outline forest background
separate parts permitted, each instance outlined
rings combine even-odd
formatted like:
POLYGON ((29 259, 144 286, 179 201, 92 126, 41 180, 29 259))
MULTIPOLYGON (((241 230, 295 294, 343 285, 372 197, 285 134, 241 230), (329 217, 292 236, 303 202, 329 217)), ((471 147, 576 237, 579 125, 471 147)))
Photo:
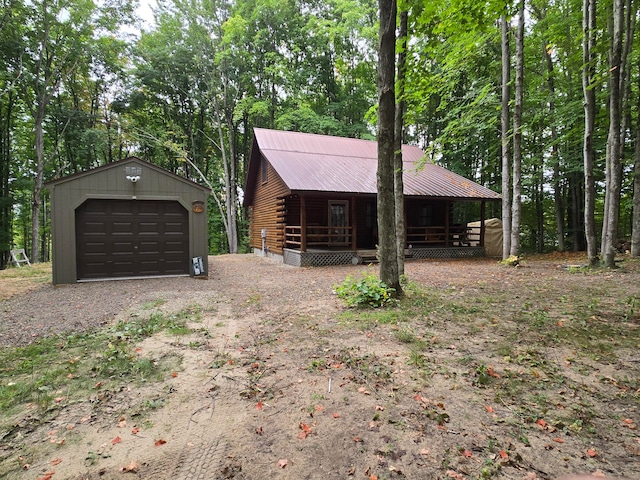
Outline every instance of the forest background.
MULTIPOLYGON (((242 187, 254 126, 369 139, 375 139, 377 113, 378 6, 376 0, 159 0, 153 10, 153 23, 144 23, 136 14, 138 3, 128 0, 0 0, 0 268, 6 267, 11 247, 25 247, 33 260, 48 260, 50 253, 49 197, 44 182, 134 155, 213 188, 209 210, 211 254, 247 250, 247 216, 241 207, 242 187)), ((638 3, 630 0, 522 0, 518 2, 450 0, 444 2, 400 1, 397 10, 407 13, 407 37, 405 78, 401 89, 404 103, 404 142, 420 145, 430 160, 503 194, 507 210, 518 211, 517 248, 522 251, 586 250, 592 217, 598 243, 615 211, 616 247, 639 235, 640 187, 634 185, 640 170, 640 55, 636 48, 638 3)), ((506 216, 498 206, 491 216, 506 216)))

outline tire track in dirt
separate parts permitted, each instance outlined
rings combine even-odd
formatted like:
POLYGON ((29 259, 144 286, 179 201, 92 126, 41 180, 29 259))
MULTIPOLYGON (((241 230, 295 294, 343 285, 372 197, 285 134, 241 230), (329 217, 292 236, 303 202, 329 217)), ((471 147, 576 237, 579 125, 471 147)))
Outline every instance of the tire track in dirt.
POLYGON ((238 398, 238 385, 227 377, 217 373, 211 366, 217 354, 231 347, 238 326, 229 303, 217 303, 215 312, 207 313, 200 323, 189 325, 201 331, 194 336, 182 339, 180 344, 175 344, 174 339, 160 336, 150 340, 143 348, 157 350, 167 353, 173 350, 182 355, 182 371, 178 373, 171 386, 178 391, 178 396, 162 410, 163 424, 158 425, 158 430, 167 432, 167 443, 157 447, 159 453, 144 461, 138 473, 143 478, 164 479, 206 480, 225 477, 224 471, 229 436, 241 421, 242 412, 234 407, 234 400, 238 398), (202 337, 202 330, 209 332, 210 337, 204 348, 188 349, 189 342, 197 343, 202 337), (172 419, 180 419, 176 424, 172 419))

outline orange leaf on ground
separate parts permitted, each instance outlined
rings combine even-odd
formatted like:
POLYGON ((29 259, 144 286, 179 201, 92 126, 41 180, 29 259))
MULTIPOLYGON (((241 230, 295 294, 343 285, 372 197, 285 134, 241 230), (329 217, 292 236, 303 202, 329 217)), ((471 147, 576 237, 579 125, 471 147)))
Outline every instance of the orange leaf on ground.
POLYGON ((52 477, 55 473, 55 471, 47 471, 42 477, 38 477, 37 480, 51 480, 52 477))
POLYGON ((258 410, 262 410, 263 408, 263 404, 260 400, 259 403, 258 401, 255 408, 258 410))
POLYGON ((487 368, 487 374, 491 376, 492 377, 496 378, 500 378, 500 375, 496 373, 491 366, 487 368))
POLYGON ((122 439, 118 436, 111 440, 112 445, 114 445, 118 443, 121 443, 122 441, 122 439))
POLYGON ((597 456, 597 452, 593 449, 587 449, 587 451, 586 452, 589 457, 593 457, 597 456))
POLYGON ((129 464, 121 468, 120 467, 120 472, 124 473, 129 472, 134 473, 138 471, 139 466, 136 462, 132 461, 129 464))
POLYGON ((564 440, 561 438, 555 438, 552 440, 558 443, 564 443, 564 440))
POLYGON ((165 440, 161 439, 158 439, 153 445, 157 447, 163 445, 167 443, 165 440))
POLYGON ((471 451, 466 449, 462 451, 462 453, 465 457, 469 458, 473 455, 471 451))
POLYGON ((50 461, 50 464, 53 466, 60 464, 62 461, 62 459, 60 458, 55 458, 50 461))
POLYGON ((281 468, 285 468, 288 464, 288 459, 280 459, 278 462, 278 466, 281 468))
POLYGON ((538 419, 535 423, 539 426, 543 428, 545 428, 547 426, 547 422, 542 419, 538 419))
POLYGON ((494 413, 494 411, 492 407, 488 405, 484 405, 486 406, 483 408, 487 409, 485 410, 490 413, 494 413))
POLYGON ((175 378, 178 376, 178 373, 174 371, 174 372, 171 373, 171 375, 174 379, 175 378))
POLYGON ((134 427, 131 432, 134 435, 136 435, 139 431, 140 430, 139 427, 134 427))
POLYGON ((506 459, 508 458, 508 454, 504 450, 500 450, 499 453, 500 457, 504 459, 506 459))
POLYGON ((318 412, 322 412, 324 409, 324 407, 320 405, 317 405, 316 404, 315 409, 318 412))
POLYGON ((333 418, 339 418, 340 416, 340 414, 338 413, 334 413, 332 414, 333 418))

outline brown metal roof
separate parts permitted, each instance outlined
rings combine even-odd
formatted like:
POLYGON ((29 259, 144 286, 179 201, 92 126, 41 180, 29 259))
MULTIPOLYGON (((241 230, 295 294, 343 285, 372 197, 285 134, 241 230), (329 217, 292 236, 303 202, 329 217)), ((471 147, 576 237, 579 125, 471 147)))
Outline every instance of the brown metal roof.
MULTIPOLYGON (((373 141, 285 131, 280 131, 256 128, 254 145, 270 163, 291 191, 312 191, 377 194, 376 180, 377 166, 377 142, 373 141)), ((501 196, 493 191, 435 164, 421 162, 424 156, 422 150, 416 146, 404 145, 402 149, 404 169, 404 195, 468 199, 473 200, 499 200, 501 196)), ((252 154, 252 160, 257 157, 252 154)))

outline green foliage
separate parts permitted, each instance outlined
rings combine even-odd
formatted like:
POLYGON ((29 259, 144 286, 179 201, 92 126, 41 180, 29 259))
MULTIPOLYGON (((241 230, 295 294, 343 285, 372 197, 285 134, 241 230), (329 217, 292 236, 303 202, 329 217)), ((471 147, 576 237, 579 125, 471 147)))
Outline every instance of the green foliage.
POLYGON ((349 276, 340 284, 334 286, 336 294, 345 302, 348 307, 370 307, 377 308, 389 305, 392 301, 392 295, 395 290, 389 287, 376 276, 372 274, 368 274, 358 278, 354 278, 349 276))

